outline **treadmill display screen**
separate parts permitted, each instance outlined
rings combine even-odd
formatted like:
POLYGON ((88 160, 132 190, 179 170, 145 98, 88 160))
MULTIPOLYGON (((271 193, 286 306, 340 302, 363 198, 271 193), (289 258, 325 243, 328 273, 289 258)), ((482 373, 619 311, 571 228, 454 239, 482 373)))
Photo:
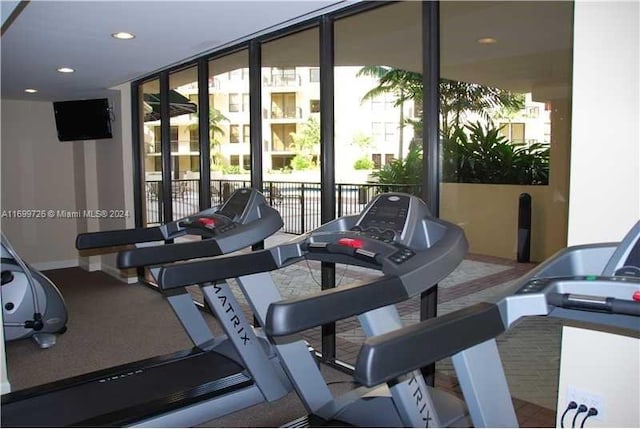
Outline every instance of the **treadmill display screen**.
POLYGON ((362 229, 374 228, 378 230, 389 230, 401 234, 404 228, 407 217, 409 205, 409 197, 400 195, 390 195, 382 197, 377 200, 357 223, 362 229))
POLYGON ((251 193, 247 190, 240 190, 231 195, 230 199, 225 203, 219 211, 219 213, 231 219, 233 219, 237 217, 241 217, 249 201, 251 193))

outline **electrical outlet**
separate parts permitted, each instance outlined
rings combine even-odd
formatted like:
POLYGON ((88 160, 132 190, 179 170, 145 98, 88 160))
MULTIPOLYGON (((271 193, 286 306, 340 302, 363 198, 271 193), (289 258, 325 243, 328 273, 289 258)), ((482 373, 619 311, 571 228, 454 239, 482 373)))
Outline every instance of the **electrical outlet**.
MULTIPOLYGON (((582 404, 586 405, 588 409, 594 407, 598 412, 598 414, 588 418, 590 419, 604 421, 605 413, 605 406, 604 399, 598 394, 585 390, 569 386, 567 390, 566 404, 574 400, 578 406, 582 404)), ((586 416, 587 412, 581 414, 581 416, 586 416)))

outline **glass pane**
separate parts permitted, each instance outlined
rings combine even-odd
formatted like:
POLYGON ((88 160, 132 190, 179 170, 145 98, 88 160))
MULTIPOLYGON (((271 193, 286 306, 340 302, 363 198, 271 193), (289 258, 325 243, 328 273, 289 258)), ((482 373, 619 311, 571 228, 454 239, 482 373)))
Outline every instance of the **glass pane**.
MULTIPOLYGON (((336 178, 338 184, 338 215, 357 214, 374 195, 382 190, 391 189, 419 192, 421 161, 410 163, 411 170, 406 174, 398 172, 405 166, 394 159, 406 159, 412 147, 421 148, 420 131, 409 123, 415 119, 414 99, 421 95, 415 92, 415 85, 422 80, 421 2, 401 2, 336 21, 335 26, 335 122, 336 178), (368 181, 375 181, 385 186, 373 185, 368 181)), ((356 317, 336 323, 337 359, 353 364, 364 336, 356 317)), ((381 276, 380 272, 351 266, 337 265, 336 270, 336 283, 347 284, 366 281, 381 276)), ((418 297, 400 305, 401 316, 406 320, 418 320, 418 297)))
POLYGON ((199 144, 198 105, 198 88, 197 67, 193 67, 173 73, 169 75, 169 96, 171 159, 171 198, 173 206, 173 218, 178 219, 199 211, 199 162, 194 162, 194 158, 199 160, 200 153, 199 144))
MULTIPOLYGON (((465 282, 456 282, 457 276, 451 276, 440 284, 438 313, 443 314, 501 294, 513 281, 531 268, 531 264, 518 264, 517 261, 542 261, 566 246, 569 191, 573 6, 573 2, 441 2, 441 73, 440 126, 442 157, 442 179, 440 197, 440 217, 463 227, 470 246, 468 258, 458 268, 464 271, 465 282), (530 213, 531 228, 519 224, 519 218, 526 219, 530 213), (529 195, 531 211, 518 209, 526 201, 529 195)), ((519 355, 517 372, 506 362, 505 369, 512 396, 552 409, 556 406, 555 385, 559 357, 557 344, 551 339, 560 337, 560 324, 551 318, 525 319, 515 330, 524 329, 544 340, 527 350, 516 331, 497 339, 502 356, 519 355), (532 384, 549 385, 548 389, 522 389, 532 384)), ((451 362, 447 359, 437 364, 438 371, 453 375, 451 362)))
POLYGON ((472 253, 513 260, 524 259, 526 240, 530 240, 530 261, 542 261, 566 245, 569 180, 569 154, 571 113, 570 106, 572 63, 572 25, 573 7, 571 2, 443 2, 441 6, 441 100, 442 174, 440 213, 443 218, 464 226, 472 253), (530 195, 533 209, 531 233, 518 227, 519 199, 522 194, 530 195), (488 31, 484 23, 489 19, 499 23, 502 16, 507 23, 519 18, 519 26, 501 25, 488 31), (545 17, 553 17, 548 23, 545 17))
MULTIPOLYGON (((279 210, 284 220, 283 233, 300 234, 319 226, 320 214, 320 128, 319 41, 319 30, 314 28, 262 44, 262 112, 263 164, 265 193, 271 204, 279 210), (316 104, 316 108, 312 110, 312 99, 316 104)), ((311 291, 320 291, 320 264, 303 262, 284 269, 274 278, 284 298, 302 295, 311 291), (291 278, 304 279, 293 287, 291 278)), ((304 337, 316 349, 321 349, 320 328, 304 332, 304 337)))
POLYGON ((212 205, 217 205, 223 202, 235 189, 250 185, 250 139, 249 130, 250 126, 248 51, 244 50, 209 62, 209 89, 210 105, 209 120, 211 167, 211 183, 212 205))
POLYGON ((142 166, 143 194, 142 206, 143 218, 143 226, 152 225, 163 223, 162 186, 161 187, 162 173, 161 150, 160 121, 160 109, 159 80, 142 83, 139 90, 140 116, 140 133, 142 166))

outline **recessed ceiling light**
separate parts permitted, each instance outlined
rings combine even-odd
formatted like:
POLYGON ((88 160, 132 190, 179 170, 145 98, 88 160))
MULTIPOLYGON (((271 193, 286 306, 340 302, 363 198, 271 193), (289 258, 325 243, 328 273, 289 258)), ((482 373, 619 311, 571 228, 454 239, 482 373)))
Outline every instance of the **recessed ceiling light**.
POLYGON ((75 69, 68 67, 61 67, 57 69, 58 72, 63 73, 71 73, 75 72, 75 69))
POLYGON ((28 88, 24 90, 26 92, 31 94, 39 92, 38 91, 37 89, 29 88, 28 88))
POLYGON ((116 39, 123 40, 129 40, 135 38, 135 35, 131 33, 125 32, 118 32, 111 34, 111 36, 116 39))
POLYGON ((477 43, 482 44, 495 44, 497 41, 497 39, 490 37, 483 37, 485 38, 481 38, 477 39, 477 43))

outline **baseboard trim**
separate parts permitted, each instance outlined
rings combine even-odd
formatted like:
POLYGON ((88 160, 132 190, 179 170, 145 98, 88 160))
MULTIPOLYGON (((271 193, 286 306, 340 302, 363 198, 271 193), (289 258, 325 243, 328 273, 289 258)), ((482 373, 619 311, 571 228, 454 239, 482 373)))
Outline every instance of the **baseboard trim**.
POLYGON ((65 268, 76 267, 80 265, 78 259, 72 259, 68 260, 54 261, 34 263, 30 265, 37 270, 42 271, 65 268))
POLYGON ((113 277, 125 283, 129 284, 138 283, 138 277, 132 277, 123 275, 123 271, 115 267, 105 264, 101 264, 100 270, 113 277))

